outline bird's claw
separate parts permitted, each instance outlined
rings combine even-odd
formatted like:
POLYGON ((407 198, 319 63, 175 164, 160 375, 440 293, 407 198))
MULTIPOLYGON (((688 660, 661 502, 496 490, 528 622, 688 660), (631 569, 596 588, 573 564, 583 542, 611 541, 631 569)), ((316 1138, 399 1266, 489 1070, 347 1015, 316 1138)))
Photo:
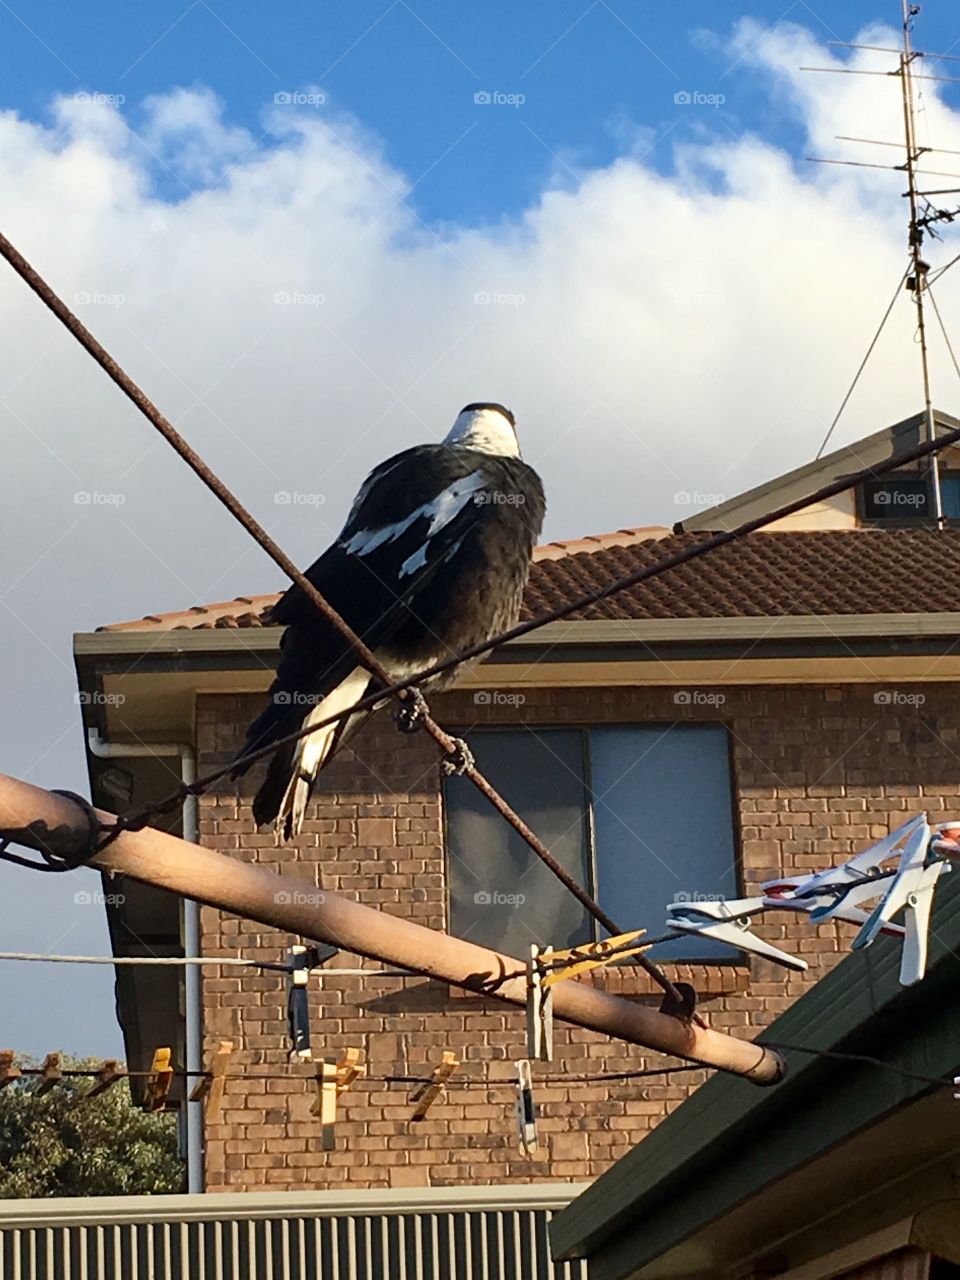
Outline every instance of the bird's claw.
POLYGON ((407 695, 397 712, 395 718, 398 729, 405 733, 413 733, 418 731, 422 726, 423 721, 429 710, 426 700, 417 687, 410 687, 407 691, 407 695))
POLYGON ((441 767, 445 776, 460 776, 474 767, 475 762, 474 755, 465 741, 456 737, 453 741, 453 746, 441 763, 441 767))

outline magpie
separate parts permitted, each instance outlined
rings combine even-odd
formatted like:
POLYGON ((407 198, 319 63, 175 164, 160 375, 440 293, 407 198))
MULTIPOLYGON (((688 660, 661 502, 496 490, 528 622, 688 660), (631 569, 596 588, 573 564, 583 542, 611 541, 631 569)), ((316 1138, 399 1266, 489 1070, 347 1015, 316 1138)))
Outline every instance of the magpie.
MULTIPOLYGON (((496 403, 471 403, 464 407, 442 443, 412 447, 382 462, 363 482, 339 536, 305 575, 374 653, 393 682, 407 678, 516 624, 535 546, 546 505, 540 478, 522 461, 513 412, 496 403)), ((241 756, 345 710, 383 685, 362 666, 337 629, 311 604, 300 587, 292 585, 272 609, 267 621, 284 627, 276 676, 265 707, 249 727, 234 777, 245 772, 241 756)), ((373 708, 349 715, 275 751, 252 807, 258 826, 274 825, 279 840, 297 835, 319 772, 365 722, 373 708)), ((443 689, 456 678, 458 667, 425 681, 421 688, 443 689)))

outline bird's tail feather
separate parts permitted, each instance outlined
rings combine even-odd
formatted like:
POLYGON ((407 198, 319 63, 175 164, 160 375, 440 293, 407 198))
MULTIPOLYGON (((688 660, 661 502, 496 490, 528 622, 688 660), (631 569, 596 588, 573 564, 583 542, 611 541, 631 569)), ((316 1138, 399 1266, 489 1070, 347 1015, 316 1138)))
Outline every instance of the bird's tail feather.
POLYGON ((266 776, 253 801, 253 812, 255 821, 258 827, 273 822, 279 811, 294 765, 294 757, 298 743, 290 743, 278 748, 270 758, 266 776))
MULTIPOLYGON (((336 721, 278 750, 272 759, 266 778, 254 800, 254 815, 258 826, 273 822, 279 839, 289 839, 299 833, 318 774, 337 749, 366 718, 367 712, 336 721)), ((362 668, 356 668, 309 711, 302 721, 304 729, 344 710, 364 696, 370 681, 370 674, 362 668)))

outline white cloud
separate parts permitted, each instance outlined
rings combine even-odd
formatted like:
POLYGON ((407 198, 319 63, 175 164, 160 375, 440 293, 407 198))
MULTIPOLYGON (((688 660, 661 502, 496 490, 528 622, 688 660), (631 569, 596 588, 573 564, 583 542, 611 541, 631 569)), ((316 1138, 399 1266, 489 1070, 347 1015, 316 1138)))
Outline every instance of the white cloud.
MULTIPOLYGON (((499 398, 517 409, 526 456, 543 472, 550 502, 549 537, 680 518, 677 490, 732 493, 812 457, 904 267, 902 178, 875 170, 803 165, 710 107, 670 106, 655 155, 674 149, 675 176, 663 177, 644 156, 649 129, 609 168, 559 176, 523 217, 485 229, 423 225, 409 180, 388 166, 376 141, 334 109, 269 105, 262 139, 232 125, 208 90, 177 88, 138 107, 60 98, 49 125, 0 114, 0 188, 4 193, 4 230, 287 548, 308 563, 333 535, 363 474, 391 451, 440 436, 464 401, 499 398), (274 505, 274 492, 322 492, 323 505, 274 505)), ((9 721, 24 727, 9 767, 67 785, 80 757, 69 635, 106 621, 282 585, 276 572, 7 267, 0 269, 0 422, 4 436, 4 583, 0 587, 9 721), (48 743, 67 729, 67 741, 35 765, 48 743), (76 504, 76 492, 124 497, 76 504)), ((734 76, 763 72, 775 110, 787 110, 808 134, 810 153, 895 162, 897 151, 835 143, 834 133, 899 137, 897 83, 882 78, 800 74, 799 64, 830 65, 834 56, 801 29, 739 25, 734 76)), ((920 396, 912 313, 904 299, 837 439, 846 440, 917 410, 920 396)), ((925 82, 920 140, 960 149, 960 120, 925 82)), ((956 410, 956 388, 944 357, 934 380, 937 403, 956 410)), ((939 293, 948 322, 960 319, 949 276, 939 293)), ((876 29, 867 43, 892 44, 893 32, 876 29)), ((875 68, 881 55, 863 53, 856 64, 875 68)))

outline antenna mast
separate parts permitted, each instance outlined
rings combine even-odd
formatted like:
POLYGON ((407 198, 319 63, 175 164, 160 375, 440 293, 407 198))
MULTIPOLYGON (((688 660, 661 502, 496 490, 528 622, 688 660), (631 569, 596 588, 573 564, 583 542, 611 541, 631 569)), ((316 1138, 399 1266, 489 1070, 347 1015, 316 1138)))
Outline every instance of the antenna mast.
MULTIPOLYGON (((901 80, 906 154, 905 170, 908 180, 908 195, 910 213, 909 244, 914 273, 908 277, 907 286, 912 292, 916 306, 924 395, 926 432, 929 442, 935 441, 936 429, 931 398, 924 304, 929 266, 922 258, 921 253, 924 230, 919 218, 917 197, 916 166, 922 152, 916 142, 912 63, 918 55, 912 48, 910 35, 912 19, 920 12, 920 6, 910 0, 901 0, 902 22, 902 49, 899 56, 899 72, 901 80)), ((930 455, 928 470, 933 511, 938 527, 944 522, 937 453, 930 455)))
MULTIPOLYGON (((919 175, 960 179, 960 173, 925 168, 928 155, 960 155, 960 151, 917 144, 914 81, 921 80, 960 84, 960 77, 915 71, 914 61, 927 55, 912 46, 911 34, 913 19, 921 12, 921 5, 910 0, 901 0, 902 41, 899 48, 832 40, 827 43, 844 48, 898 54, 897 69, 888 71, 853 67, 800 67, 801 71, 837 74, 900 77, 904 134, 902 143, 890 140, 837 135, 838 140, 884 147, 905 147, 905 162, 891 165, 838 158, 808 156, 811 162, 890 170, 907 176, 908 189, 901 194, 909 200, 909 261, 904 280, 916 306, 924 398, 924 434, 931 445, 936 441, 936 426, 931 396, 925 301, 928 294, 958 374, 960 370, 930 285, 960 258, 960 254, 932 275, 921 253, 926 233, 938 239, 937 223, 952 223, 960 217, 960 208, 936 208, 927 197, 960 193, 960 187, 918 190, 919 175)), ((926 470, 930 512, 938 527, 943 527, 944 516, 940 471, 937 453, 932 453, 926 470)), ((817 455, 822 453, 846 405, 892 309, 891 303, 817 455)), ((933 54, 937 61, 960 62, 960 55, 933 54)))

